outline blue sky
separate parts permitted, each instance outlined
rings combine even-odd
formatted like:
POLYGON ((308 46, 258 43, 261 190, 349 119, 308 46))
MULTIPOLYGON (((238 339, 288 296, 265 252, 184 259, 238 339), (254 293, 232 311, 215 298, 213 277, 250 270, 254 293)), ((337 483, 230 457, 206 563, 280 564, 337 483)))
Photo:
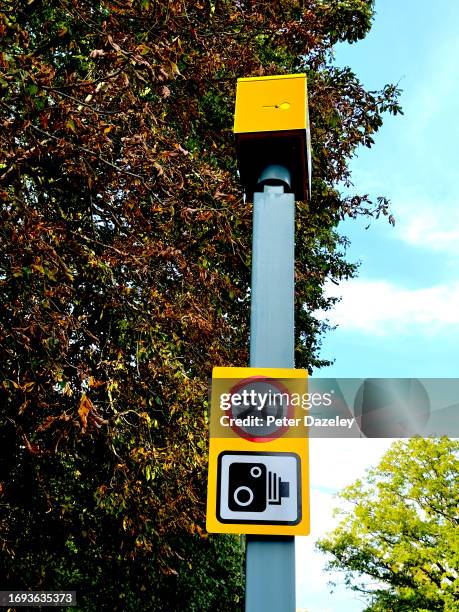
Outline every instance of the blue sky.
POLYGON ((374 148, 362 150, 352 164, 355 186, 360 192, 386 195, 391 199, 397 223, 395 229, 383 220, 373 222, 369 230, 365 230, 366 221, 344 223, 341 231, 351 238, 350 259, 362 261, 359 279, 335 290, 344 299, 331 318, 341 327, 326 338, 322 355, 336 358, 336 363, 330 368, 321 370, 320 375, 349 376, 456 376, 458 359, 457 336, 459 321, 459 277, 457 273, 459 258, 459 199, 457 195, 457 156, 459 133, 457 118, 459 79, 459 8, 457 3, 445 0, 434 3, 411 0, 380 0, 376 5, 377 14, 372 32, 365 40, 353 45, 341 45, 336 57, 337 64, 351 66, 369 89, 393 81, 400 81, 404 117, 386 117, 385 125, 377 136, 374 148))
MULTIPOLYGON (((449 0, 377 0, 374 26, 367 38, 354 45, 340 45, 336 54, 336 65, 349 65, 368 89, 380 89, 385 83, 398 82, 403 91, 401 100, 405 115, 387 118, 371 149, 361 149, 351 164, 356 191, 374 196, 385 195, 391 199, 397 226, 391 227, 384 219, 372 222, 370 229, 365 230, 368 220, 343 222, 340 231, 352 240, 348 259, 361 261, 359 278, 330 289, 343 299, 329 318, 340 327, 326 336, 321 356, 335 359, 335 364, 314 373, 323 377, 457 377, 459 361, 459 232, 458 161, 459 123, 457 119, 459 92, 459 3, 449 0)), ((387 440, 317 440, 311 440, 311 481, 312 537, 297 539, 297 607, 312 612, 362 612, 366 604, 340 586, 331 595, 326 587, 328 577, 323 570, 324 557, 313 551, 315 539, 333 526, 334 493, 363 474, 366 468, 376 463, 389 444, 387 440)))

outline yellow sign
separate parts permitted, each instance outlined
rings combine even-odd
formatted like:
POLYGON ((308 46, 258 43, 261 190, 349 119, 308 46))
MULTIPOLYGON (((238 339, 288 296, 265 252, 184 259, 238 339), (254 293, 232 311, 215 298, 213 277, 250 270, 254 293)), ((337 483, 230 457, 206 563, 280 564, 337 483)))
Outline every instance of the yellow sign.
POLYGON ((309 470, 307 429, 304 425, 305 403, 307 396, 307 370, 260 368, 214 368, 212 382, 207 510, 207 532, 276 535, 307 535, 309 531, 309 470))

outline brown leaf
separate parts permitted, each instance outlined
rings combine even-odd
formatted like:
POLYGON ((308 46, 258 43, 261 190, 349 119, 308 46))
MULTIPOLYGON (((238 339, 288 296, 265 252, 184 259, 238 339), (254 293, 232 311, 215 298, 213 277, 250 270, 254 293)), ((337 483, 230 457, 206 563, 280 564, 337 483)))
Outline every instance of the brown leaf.
POLYGON ((93 388, 104 386, 107 383, 104 381, 98 380, 96 379, 92 376, 90 376, 89 381, 89 386, 93 388))
POLYGON ((41 454, 41 450, 39 446, 30 442, 25 434, 23 434, 22 437, 24 441, 26 448, 28 452, 35 455, 40 454, 41 454))
POLYGON ((176 149, 185 155, 189 155, 189 151, 185 149, 178 143, 177 143, 174 145, 176 149))
POLYGON ((80 400, 78 411, 79 416, 81 420, 83 430, 85 430, 87 426, 87 421, 88 415, 93 408, 93 404, 91 400, 84 393, 80 400))
POLYGON ((96 57, 101 56, 105 55, 105 51, 104 51, 101 49, 95 49, 90 52, 90 58, 98 58, 96 57))
POLYGON ((24 412, 27 408, 30 403, 30 400, 25 400, 21 405, 18 412, 19 414, 20 415, 24 413, 24 412))
POLYGON ((49 416, 44 419, 44 420, 39 426, 36 431, 41 432, 46 430, 51 426, 53 422, 60 418, 59 417, 49 416))

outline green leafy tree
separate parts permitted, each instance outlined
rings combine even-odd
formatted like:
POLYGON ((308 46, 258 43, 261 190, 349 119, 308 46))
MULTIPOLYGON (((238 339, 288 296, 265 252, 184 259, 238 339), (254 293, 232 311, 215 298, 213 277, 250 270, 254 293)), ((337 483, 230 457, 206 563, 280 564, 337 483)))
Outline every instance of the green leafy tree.
POLYGON ((413 438, 409 441, 394 443, 376 468, 372 469, 364 481, 358 481, 340 494, 343 505, 338 512, 343 519, 335 531, 319 541, 318 549, 333 556, 327 568, 344 572, 345 583, 353 589, 366 595, 371 602, 366 610, 370 612, 408 612, 456 611, 459 607, 459 446, 458 440, 413 438))
POLYGON ((336 187, 340 182, 351 188, 348 163, 359 145, 371 146, 384 112, 400 113, 397 88, 389 84, 377 92, 367 92, 350 69, 333 67, 333 44, 363 38, 372 24, 371 1, 134 0, 3 0, 0 11, 0 229, 0 369, 2 389, 0 419, 0 574, 5 586, 24 588, 76 588, 85 609, 184 609, 176 594, 188 592, 186 609, 193 609, 192 591, 199 599, 198 609, 236 609, 241 599, 240 550, 235 538, 207 538, 204 531, 207 379, 214 365, 241 365, 247 362, 250 283, 251 207, 244 202, 237 179, 232 123, 236 77, 307 71, 309 83, 314 175, 312 200, 297 205, 296 332, 296 366, 312 368, 323 363, 317 355, 325 325, 313 312, 334 306, 323 290, 326 280, 340 281, 354 275, 357 267, 345 259, 346 240, 337 233, 338 221, 347 216, 389 214, 385 198, 372 203, 365 194, 342 195, 336 187), (197 549, 208 579, 200 581, 207 597, 185 585, 196 584, 197 549), (215 550, 224 549, 227 561, 215 550))

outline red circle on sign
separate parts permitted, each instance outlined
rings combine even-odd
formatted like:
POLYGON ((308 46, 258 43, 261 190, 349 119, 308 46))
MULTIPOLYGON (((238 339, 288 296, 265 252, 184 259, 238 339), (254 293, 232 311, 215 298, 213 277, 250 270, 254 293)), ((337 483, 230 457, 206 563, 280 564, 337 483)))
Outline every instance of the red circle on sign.
MULTIPOLYGON (((269 383, 283 394, 285 393, 289 398, 286 418, 292 418, 294 415, 294 408, 291 403, 289 390, 283 385, 274 379, 264 376, 253 376, 238 382, 235 386, 230 389, 230 396, 238 392, 243 387, 252 382, 265 382, 269 383)), ((289 427, 288 425, 284 425, 275 432, 266 436, 254 437, 240 427, 232 423, 231 428, 238 436, 252 442, 256 442, 260 443, 272 441, 282 436, 287 431, 289 427)), ((231 412, 232 418, 236 418, 233 413, 231 408, 231 412)))

